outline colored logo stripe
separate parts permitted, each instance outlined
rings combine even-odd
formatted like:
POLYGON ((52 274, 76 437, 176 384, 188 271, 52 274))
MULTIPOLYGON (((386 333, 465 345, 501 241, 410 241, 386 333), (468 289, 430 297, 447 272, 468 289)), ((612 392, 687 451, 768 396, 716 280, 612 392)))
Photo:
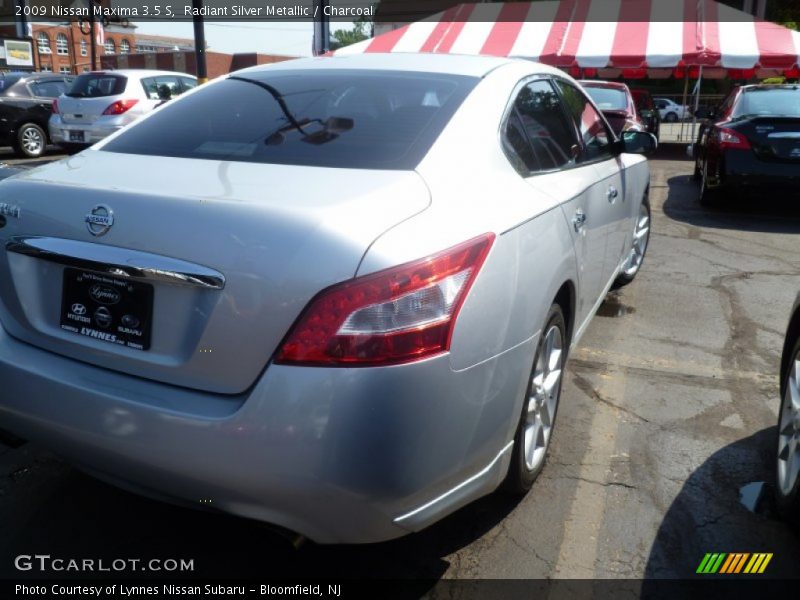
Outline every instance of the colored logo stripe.
POLYGON ((741 573, 750 574, 762 574, 773 557, 773 553, 706 553, 696 571, 699 574, 737 574, 741 573))

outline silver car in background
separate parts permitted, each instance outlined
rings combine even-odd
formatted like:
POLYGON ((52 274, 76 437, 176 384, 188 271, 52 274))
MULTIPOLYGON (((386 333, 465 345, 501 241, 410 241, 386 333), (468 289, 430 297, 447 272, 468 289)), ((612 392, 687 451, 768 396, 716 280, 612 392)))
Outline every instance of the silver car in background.
POLYGON ((243 70, 193 90, 83 153, 2 181, 7 223, 0 230, 0 427, 50 446, 72 463, 104 480, 148 496, 271 522, 320 542, 375 542, 417 531, 503 484, 515 494, 527 491, 543 467, 554 426, 565 361, 613 284, 629 284, 640 269, 649 237, 649 166, 641 155, 656 145, 652 135, 634 131, 618 141, 595 106, 576 82, 557 69, 523 60, 445 55, 368 55, 300 60, 243 70))
POLYGON ((79 150, 103 139, 151 111, 164 102, 197 86, 196 78, 188 74, 165 71, 147 70, 95 71, 81 74, 75 80, 69 90, 55 101, 49 123, 49 131, 52 142, 70 149, 79 150))

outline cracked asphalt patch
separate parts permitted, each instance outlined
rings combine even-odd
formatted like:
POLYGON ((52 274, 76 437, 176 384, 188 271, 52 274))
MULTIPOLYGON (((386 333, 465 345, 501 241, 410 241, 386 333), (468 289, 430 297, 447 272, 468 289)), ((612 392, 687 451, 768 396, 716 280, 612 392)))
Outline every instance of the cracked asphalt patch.
POLYGON ((552 448, 546 467, 530 494, 520 499, 496 494, 483 498, 423 532, 393 542, 368 546, 303 546, 299 550, 260 525, 230 517, 175 508, 123 492, 81 474, 31 444, 0 443, 0 574, 11 575, 13 555, 35 551, 68 556, 174 556, 195 558, 198 575, 216 575, 420 578, 435 598, 438 579, 584 577, 613 578, 690 577, 706 552, 774 552, 766 576, 796 576, 800 557, 800 536, 771 515, 767 491, 763 509, 752 514, 739 501, 739 489, 750 482, 773 481, 775 459, 779 354, 791 304, 800 288, 800 207, 761 200, 713 210, 699 207, 696 184, 689 179, 693 165, 681 157, 682 149, 665 145, 651 164, 652 237, 644 266, 635 283, 611 294, 569 360, 552 448))

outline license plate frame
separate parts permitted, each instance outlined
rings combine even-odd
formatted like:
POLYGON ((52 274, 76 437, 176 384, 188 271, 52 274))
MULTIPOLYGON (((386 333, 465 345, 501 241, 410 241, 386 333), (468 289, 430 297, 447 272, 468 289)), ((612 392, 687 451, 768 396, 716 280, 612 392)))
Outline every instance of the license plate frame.
POLYGON ((149 350, 151 343, 154 290, 151 284, 114 277, 81 269, 68 267, 64 269, 61 301, 60 324, 62 330, 108 343, 144 351, 149 350))
POLYGON ((72 142, 85 143, 85 131, 81 130, 69 130, 69 141, 72 142))

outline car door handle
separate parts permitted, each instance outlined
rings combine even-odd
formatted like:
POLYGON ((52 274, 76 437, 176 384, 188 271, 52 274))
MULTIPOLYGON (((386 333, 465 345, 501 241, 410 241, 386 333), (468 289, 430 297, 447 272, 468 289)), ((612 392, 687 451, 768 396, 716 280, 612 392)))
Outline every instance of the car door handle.
POLYGON ((618 196, 618 192, 617 188, 613 186, 609 186, 608 190, 607 191, 607 198, 610 203, 614 203, 614 202, 618 196))
POLYGON ((576 232, 580 232, 584 226, 587 218, 585 214, 582 210, 578 209, 575 214, 572 220, 573 225, 576 232))

